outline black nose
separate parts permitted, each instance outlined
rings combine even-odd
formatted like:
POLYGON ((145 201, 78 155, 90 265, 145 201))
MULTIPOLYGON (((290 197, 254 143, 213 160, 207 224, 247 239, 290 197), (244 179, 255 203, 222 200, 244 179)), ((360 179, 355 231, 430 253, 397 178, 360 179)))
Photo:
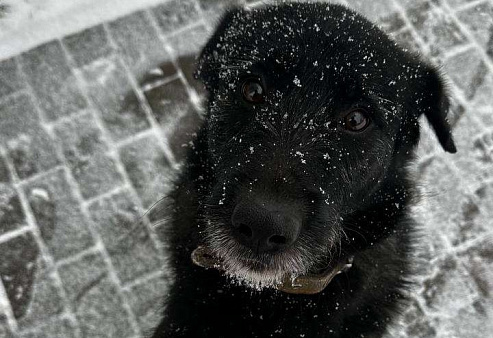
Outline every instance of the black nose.
POLYGON ((234 236, 240 243, 250 248, 257 253, 272 253, 280 251, 288 247, 295 242, 298 237, 301 227, 301 218, 291 206, 275 203, 260 203, 249 201, 244 201, 236 205, 232 215, 232 222, 234 230, 234 236))

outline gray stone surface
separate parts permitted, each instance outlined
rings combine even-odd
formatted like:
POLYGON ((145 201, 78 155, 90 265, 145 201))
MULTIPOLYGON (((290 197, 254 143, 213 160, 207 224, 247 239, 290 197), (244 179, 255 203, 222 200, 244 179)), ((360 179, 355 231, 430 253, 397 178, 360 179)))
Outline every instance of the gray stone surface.
POLYGON ((48 120, 54 120, 62 116, 67 116, 85 108, 87 104, 74 77, 73 70, 69 67, 67 58, 62 48, 61 44, 57 41, 53 41, 23 54, 21 58, 22 67, 28 82, 36 97, 37 103, 42 111, 44 116, 48 120))
MULTIPOLYGON (((165 255, 152 230, 141 216, 156 201, 164 195, 174 174, 201 119, 198 105, 205 94, 202 85, 193 79, 194 60, 223 10, 235 4, 255 4, 256 0, 168 0, 158 5, 47 43, 12 59, 0 61, 0 258, 0 305, 0 331, 0 337, 140 337, 158 322, 170 280, 165 264, 165 255)), ((374 20, 402 46, 430 57, 446 74, 452 101, 450 119, 458 150, 454 155, 444 153, 425 121, 415 169, 424 198, 413 208, 415 217, 422 225, 423 238, 416 258, 423 268, 411 293, 413 301, 391 329, 388 338, 493 338, 493 98, 493 2, 489 0, 337 0, 351 6, 374 20)))
POLYGON ((76 67, 82 67, 90 64, 100 59, 104 59, 113 54, 113 49, 109 42, 109 38, 103 25, 99 25, 85 30, 79 33, 74 34, 64 38, 63 43, 75 63, 76 67))
POLYGON ((210 35, 205 25, 195 25, 195 26, 185 29, 177 34, 168 37, 168 42, 175 56, 177 56, 198 54, 200 51, 200 47, 206 42, 209 35, 210 35), (196 43, 192 44, 188 43, 188 41, 195 41, 196 43))
POLYGON ((0 120, 0 143, 4 144, 23 135, 27 132, 30 133, 35 131, 39 126, 39 115, 36 111, 35 107, 30 97, 24 94, 14 97, 8 97, 0 102, 0 116, 5 117, 0 120))
POLYGON ((145 274, 153 272, 163 267, 163 257, 150 236, 145 224, 141 223, 142 210, 128 197, 128 191, 113 195, 93 203, 90 207, 90 211, 93 221, 110 257, 118 276, 122 283, 127 283, 136 279, 145 274))
POLYGON ((82 196, 87 199, 99 195, 115 188, 122 184, 122 178, 116 166, 115 160, 108 153, 108 147, 103 139, 102 132, 98 127, 92 114, 84 114, 56 126, 55 129, 59 144, 61 144, 65 158, 74 178, 77 182, 82 196))
POLYGON ((154 116, 159 124, 166 126, 168 125, 177 118, 192 108, 189 96, 186 88, 183 82, 180 78, 176 78, 164 84, 155 87, 145 92, 146 97, 152 110, 154 116))
POLYGON ((88 225, 88 221, 81 211, 79 203, 74 194, 73 188, 69 183, 66 175, 63 170, 58 170, 54 172, 40 177, 24 186, 24 191, 29 202, 30 207, 40 232, 42 238, 54 259, 58 260, 75 254, 89 247, 94 244, 94 240, 89 231, 88 225))
POLYGON ((126 64, 135 76, 139 79, 148 71, 150 67, 168 60, 169 58, 165 49, 165 44, 159 37, 159 31, 157 31, 148 19, 149 14, 146 12, 138 12, 126 17, 113 21, 108 24, 109 30, 111 32, 115 42, 118 47, 118 52, 123 58, 126 64))
POLYGON ((133 286, 125 290, 125 294, 133 311, 138 319, 139 325, 143 332, 150 332, 155 324, 160 319, 164 306, 165 296, 168 289, 169 281, 159 276, 158 276, 133 286))
POLYGON ((25 225, 25 218, 19 198, 17 193, 12 186, 8 184, 0 183, 0 235, 25 225))
POLYGON ((124 66, 117 58, 110 58, 108 59, 102 59, 85 66, 82 71, 83 72, 89 94, 95 106, 100 114, 106 128, 114 140, 120 140, 146 129, 150 127, 142 103, 137 96, 124 66))
POLYGON ((418 33, 428 45, 432 51, 432 55, 435 56, 442 54, 452 48, 467 44, 467 39, 448 13, 440 7, 435 6, 432 2, 424 2, 422 3, 418 1, 416 4, 407 9, 407 14, 411 22, 414 26, 418 33))
POLYGON ((159 26, 165 34, 173 32, 196 22, 201 19, 198 9, 198 5, 195 0, 173 0, 165 2, 165 3, 154 8, 151 11, 156 19, 159 26))
POLYGON ((108 268, 105 263, 103 257, 99 254, 89 254, 70 264, 65 265, 59 269, 60 277, 64 286, 69 302, 74 305, 74 311, 79 321, 83 337, 131 337, 137 334, 133 330, 129 320, 129 315, 124 306, 122 300, 117 291, 118 286, 108 273, 108 268))
POLYGON ((56 145, 54 141, 42 126, 37 126, 39 127, 31 132, 26 130, 17 137, 10 140, 7 144, 7 151, 16 173, 19 178, 23 179, 52 168, 59 164, 59 159, 56 150, 56 145))
POLYGON ((16 58, 13 58, 0 62, 0 97, 5 96, 25 88, 19 72, 16 58))
MULTIPOLYGON (((31 296, 29 300, 28 306, 24 312, 19 314, 15 317, 21 331, 26 330, 42 325, 53 318, 59 316, 65 309, 66 304, 64 302, 61 293, 62 292, 51 270, 44 267, 39 258, 36 263, 37 266, 32 285, 31 296)), ((14 301, 13 305, 14 311, 16 307, 16 304, 14 301)))
POLYGON ((79 331, 72 321, 68 319, 64 318, 60 318, 56 317, 48 322, 27 330, 24 330, 18 337, 25 338, 60 338, 73 337, 77 336, 79 331))
POLYGON ((120 149, 120 157, 127 172, 133 186, 139 195, 145 208, 149 207, 155 202, 163 196, 163 192, 166 191, 169 185, 172 172, 171 163, 162 151, 158 141, 154 136, 150 136, 138 140, 130 144, 125 146, 120 149))
POLYGON ((27 312, 31 302, 32 294, 33 282, 37 268, 36 260, 39 253, 38 247, 33 237, 29 234, 25 234, 17 237, 10 241, 0 244, 0 255, 2 258, 0 265, 0 276, 8 298, 12 307, 13 315, 17 318, 22 318, 27 312))

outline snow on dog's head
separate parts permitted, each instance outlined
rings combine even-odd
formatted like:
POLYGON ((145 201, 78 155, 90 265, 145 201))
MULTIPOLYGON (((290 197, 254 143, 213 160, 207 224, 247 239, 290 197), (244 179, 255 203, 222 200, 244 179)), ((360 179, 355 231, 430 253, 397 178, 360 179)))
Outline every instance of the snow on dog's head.
POLYGON ((248 10, 235 9, 226 14, 200 56, 197 73, 209 92, 205 129, 208 148, 207 158, 213 180, 202 200, 201 215, 205 222, 205 241, 215 255, 223 261, 226 273, 254 287, 273 286, 286 276, 301 275, 322 269, 338 260, 377 243, 392 233, 393 225, 376 220, 401 214, 409 198, 406 186, 393 192, 394 207, 381 209, 375 207, 386 198, 382 192, 393 183, 395 176, 412 158, 419 136, 418 118, 422 113, 426 115, 445 150, 454 153, 455 149, 445 117, 448 105, 439 76, 434 69, 396 46, 384 33, 366 19, 343 6, 316 3, 306 4, 295 3, 273 6, 262 6, 248 10))

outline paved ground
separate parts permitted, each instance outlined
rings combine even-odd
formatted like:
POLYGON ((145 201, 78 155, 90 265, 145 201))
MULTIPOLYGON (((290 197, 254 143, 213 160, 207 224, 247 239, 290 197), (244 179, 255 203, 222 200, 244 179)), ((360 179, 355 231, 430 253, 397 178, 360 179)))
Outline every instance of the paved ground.
MULTIPOLYGON (((184 149, 200 117, 198 108, 200 88, 190 77, 194 57, 210 33, 224 1, 169 0, 160 5, 49 43, 0 63, 0 337, 140 337, 156 320, 160 296, 165 293, 168 283, 161 240, 141 216, 166 190, 168 181, 182 159, 184 149)), ((420 159, 414 168, 423 185, 424 200, 416 209, 416 216, 426 231, 419 257, 425 266, 418 289, 413 292, 414 302, 391 333, 391 337, 493 337, 493 68, 493 1, 447 0, 346 0, 349 4, 380 23, 403 46, 420 51, 442 66, 449 79, 453 103, 452 123, 459 152, 455 155, 446 154, 438 146, 432 134, 425 131, 419 150, 420 159)))

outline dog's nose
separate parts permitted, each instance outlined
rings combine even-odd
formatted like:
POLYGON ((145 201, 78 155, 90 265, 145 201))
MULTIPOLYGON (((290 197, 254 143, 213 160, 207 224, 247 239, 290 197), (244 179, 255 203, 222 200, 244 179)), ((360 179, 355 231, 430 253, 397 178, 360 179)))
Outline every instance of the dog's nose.
POLYGON ((295 242, 298 237, 301 227, 301 219, 292 208, 286 205, 271 203, 260 203, 249 201, 245 201, 237 204, 232 215, 232 221, 234 237, 242 244, 250 248, 257 253, 272 253, 280 251, 288 247, 295 242))

